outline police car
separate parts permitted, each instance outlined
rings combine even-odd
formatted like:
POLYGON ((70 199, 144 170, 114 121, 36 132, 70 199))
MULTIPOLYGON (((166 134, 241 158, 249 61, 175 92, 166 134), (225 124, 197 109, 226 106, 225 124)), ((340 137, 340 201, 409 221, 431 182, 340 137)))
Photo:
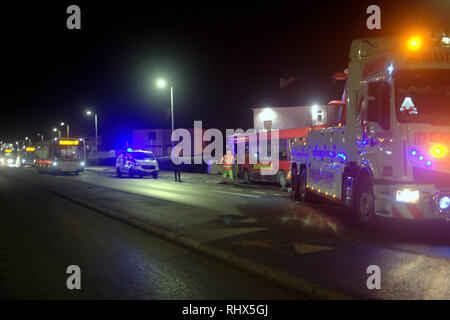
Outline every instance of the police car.
POLYGON ((133 150, 129 147, 126 152, 122 152, 116 159, 116 173, 118 177, 126 174, 130 177, 138 176, 142 178, 143 176, 147 175, 151 175, 154 179, 158 179, 159 167, 158 162, 151 151, 139 150, 133 150))

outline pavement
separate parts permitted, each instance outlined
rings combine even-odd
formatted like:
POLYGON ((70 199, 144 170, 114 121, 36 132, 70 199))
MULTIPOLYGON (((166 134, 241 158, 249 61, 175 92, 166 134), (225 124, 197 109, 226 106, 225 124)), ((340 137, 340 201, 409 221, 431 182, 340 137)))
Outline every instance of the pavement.
POLYGON ((145 178, 141 179, 117 178, 110 169, 91 168, 79 176, 60 176, 40 175, 31 170, 24 170, 16 175, 29 183, 94 204, 99 207, 118 212, 132 219, 179 235, 296 278, 308 281, 344 294, 360 298, 377 299, 448 299, 450 295, 450 269, 448 263, 450 256, 450 225, 433 223, 415 224, 395 223, 391 220, 383 220, 370 227, 358 229, 352 225, 349 211, 329 203, 319 203, 306 204, 291 200, 286 192, 280 192, 276 186, 233 184, 223 183, 221 177, 196 174, 182 174, 183 183, 174 182, 170 172, 161 172, 160 179, 145 178), (366 283, 368 277, 367 268, 375 264, 381 268, 381 290, 368 290, 366 283))

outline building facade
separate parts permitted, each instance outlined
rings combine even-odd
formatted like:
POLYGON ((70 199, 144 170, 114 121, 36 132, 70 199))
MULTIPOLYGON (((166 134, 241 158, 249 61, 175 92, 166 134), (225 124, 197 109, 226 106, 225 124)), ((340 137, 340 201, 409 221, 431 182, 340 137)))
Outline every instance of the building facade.
POLYGON ((295 106, 285 107, 263 108, 253 108, 253 119, 254 123, 253 125, 255 129, 288 129, 308 127, 318 125, 337 122, 339 117, 340 108, 333 106, 328 106, 314 105, 312 106, 295 106))
MULTIPOLYGON (((137 130, 132 130, 132 147, 151 151, 158 157, 170 156, 171 152, 172 145, 171 136, 171 129, 141 129, 137 130)), ((207 143, 203 142, 199 145, 194 144, 194 136, 203 137, 203 133, 206 129, 199 129, 189 128, 188 130, 190 134, 191 138, 192 155, 201 155, 204 147, 207 143)), ((179 142, 175 142, 176 145, 179 142)))

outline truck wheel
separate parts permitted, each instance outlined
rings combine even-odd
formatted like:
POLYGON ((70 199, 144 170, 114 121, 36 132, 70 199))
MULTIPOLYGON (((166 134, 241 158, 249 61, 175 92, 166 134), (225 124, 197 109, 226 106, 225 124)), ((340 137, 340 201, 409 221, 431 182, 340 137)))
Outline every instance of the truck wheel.
POLYGON ((374 198, 373 187, 370 180, 367 176, 362 176, 359 180, 357 184, 355 200, 355 208, 356 222, 361 225, 370 223, 374 218, 374 198))
POLYGON ((300 200, 304 202, 309 202, 311 201, 311 197, 310 193, 306 187, 307 185, 306 169, 303 169, 300 175, 299 182, 299 186, 300 200))
POLYGON ((245 169, 243 173, 243 179, 245 183, 249 183, 251 182, 250 175, 247 169, 245 169))
POLYGON ((132 168, 130 168, 128 174, 130 178, 133 178, 134 176, 134 172, 132 168))
POLYGON ((117 167, 116 172, 118 178, 119 176, 119 179, 122 175, 121 171, 119 167, 117 167))
POLYGON ((294 167, 291 172, 291 198, 294 199, 300 199, 299 180, 299 176, 297 171, 297 167, 294 167))

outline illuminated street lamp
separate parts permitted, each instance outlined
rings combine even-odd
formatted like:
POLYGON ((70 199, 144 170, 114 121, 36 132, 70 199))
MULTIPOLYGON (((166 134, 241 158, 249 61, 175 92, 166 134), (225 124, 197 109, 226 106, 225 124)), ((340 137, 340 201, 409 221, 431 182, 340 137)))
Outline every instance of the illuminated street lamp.
MULTIPOLYGON (((69 124, 67 124, 66 127, 66 137, 69 138, 69 124)), ((62 127, 66 124, 63 122, 60 123, 61 127, 62 127)))
POLYGON ((39 133, 36 133, 38 134, 36 135, 41 137, 41 140, 43 143, 44 139, 44 135, 39 133))
POLYGON ((56 132, 54 133, 58 132, 58 136, 60 140, 61 138, 61 131, 57 128, 53 128, 53 132, 56 132))
MULTIPOLYGON (((96 165, 98 165, 98 120, 97 113, 94 114, 95 126, 95 132, 96 150, 96 165)), ((87 109, 86 114, 87 116, 91 116, 93 113, 92 111, 88 110, 87 109)))
MULTIPOLYGON (((171 115, 171 134, 173 134, 174 130, 174 121, 173 102, 173 87, 174 86, 170 85, 170 97, 171 115)), ((167 85, 166 81, 163 79, 158 79, 156 83, 157 87, 161 89, 164 89, 167 85)), ((173 151, 174 145, 174 141, 172 141, 172 153, 173 151)))

